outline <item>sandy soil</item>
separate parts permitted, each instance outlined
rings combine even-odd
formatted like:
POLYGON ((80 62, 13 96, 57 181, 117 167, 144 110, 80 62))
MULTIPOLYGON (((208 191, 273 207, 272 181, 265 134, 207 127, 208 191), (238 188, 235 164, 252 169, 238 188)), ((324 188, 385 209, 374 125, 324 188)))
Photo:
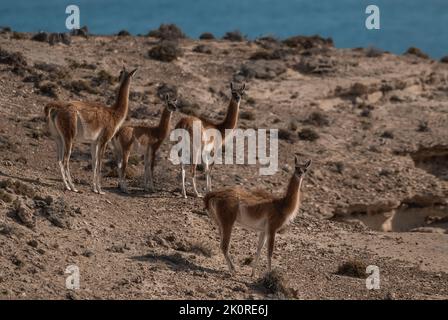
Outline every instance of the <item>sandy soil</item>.
MULTIPOLYGON (((135 155, 130 170, 131 195, 119 193, 111 165, 105 167, 103 183, 106 194, 100 197, 90 191, 91 171, 88 145, 77 144, 71 160, 71 170, 82 193, 77 194, 64 191, 56 160, 55 145, 46 133, 42 106, 55 99, 113 102, 118 73, 122 65, 140 68, 131 86, 130 120, 158 123, 162 103, 156 93, 162 84, 175 85, 186 106, 182 112, 194 112, 216 119, 222 119, 229 99, 229 81, 247 81, 247 94, 241 105, 240 128, 277 128, 282 130, 279 142, 279 171, 273 176, 259 176, 257 166, 215 166, 213 174, 214 187, 240 185, 264 189, 279 194, 283 192, 290 175, 294 152, 313 160, 314 165, 303 186, 303 202, 298 217, 277 240, 273 263, 292 293, 290 299, 448 299, 448 65, 412 55, 400 56, 361 49, 339 49, 318 45, 308 49, 267 42, 248 42, 179 40, 184 54, 173 62, 161 62, 148 58, 147 51, 157 45, 158 39, 146 37, 73 37, 71 45, 43 43, 27 39, 13 39, 10 32, 0 35, 0 48, 8 53, 21 52, 26 63, 0 58, 0 280, 0 299, 191 299, 254 299, 279 297, 268 293, 258 282, 267 264, 264 254, 258 276, 252 279, 247 261, 254 254, 257 237, 252 231, 236 227, 231 244, 231 253, 238 267, 238 274, 231 278, 219 249, 218 232, 204 212, 201 199, 180 197, 180 171, 167 160, 170 142, 166 141, 159 153, 155 176, 156 193, 145 193, 142 189, 142 159, 135 155), (338 267, 351 260, 380 267, 381 286, 379 290, 366 290, 365 279, 338 274, 338 267), (80 290, 72 291, 65 288, 66 267, 73 264, 80 268, 80 290), (249 59, 257 51, 285 50, 276 60, 249 59), (193 49, 201 43, 211 52, 201 53, 193 49), (320 137, 310 142, 310 132, 320 137)), ((199 183, 203 189, 206 183, 201 175, 199 183)), ((174 123, 184 114, 174 114, 174 123)))

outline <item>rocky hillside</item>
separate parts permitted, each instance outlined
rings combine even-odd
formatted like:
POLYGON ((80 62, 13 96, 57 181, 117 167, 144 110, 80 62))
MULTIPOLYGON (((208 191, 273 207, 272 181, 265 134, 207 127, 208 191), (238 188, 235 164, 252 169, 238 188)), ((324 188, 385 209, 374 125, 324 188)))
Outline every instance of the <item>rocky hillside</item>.
MULTIPOLYGON (((270 37, 249 42, 235 32, 218 41, 205 33, 200 41, 188 39, 174 28, 161 28, 148 36, 134 37, 123 32, 116 36, 26 34, 3 30, 0 34, 0 246, 0 299, 45 298, 216 299, 300 298, 367 299, 448 298, 448 64, 431 60, 414 47, 401 57, 376 49, 336 49, 331 40, 318 37, 294 37, 281 41, 270 37), (247 82, 247 91, 241 105, 239 128, 279 128, 279 171, 273 176, 260 176, 256 165, 214 166, 213 187, 240 185, 250 188, 259 187, 277 194, 283 193, 292 170, 294 153, 313 160, 313 168, 305 180, 300 214, 286 231, 278 237, 273 262, 276 272, 263 278, 267 258, 263 255, 257 277, 250 278, 250 263, 258 240, 254 232, 237 227, 232 235, 231 252, 238 267, 238 275, 230 277, 219 247, 218 231, 205 214, 201 199, 181 197, 180 170, 167 160, 171 142, 165 142, 158 155, 155 177, 156 193, 145 193, 142 189, 142 158, 132 155, 128 174, 131 194, 122 194, 117 188, 116 170, 109 152, 106 157, 103 185, 107 195, 99 196, 90 191, 91 171, 89 145, 77 144, 72 155, 71 172, 82 193, 65 193, 56 160, 56 146, 48 136, 42 106, 53 100, 91 100, 110 104, 114 101, 119 71, 123 65, 139 69, 131 87, 129 121, 157 124, 163 103, 160 97, 168 91, 178 96, 181 111, 174 115, 173 123, 186 114, 199 114, 217 120, 223 118, 230 96, 229 81, 247 82), (368 264, 380 267, 381 289, 370 291, 365 288, 365 268, 368 264), (80 290, 72 291, 65 288, 66 268, 75 264, 80 270, 80 290)), ((199 181, 201 189, 206 186, 202 174, 199 181)))

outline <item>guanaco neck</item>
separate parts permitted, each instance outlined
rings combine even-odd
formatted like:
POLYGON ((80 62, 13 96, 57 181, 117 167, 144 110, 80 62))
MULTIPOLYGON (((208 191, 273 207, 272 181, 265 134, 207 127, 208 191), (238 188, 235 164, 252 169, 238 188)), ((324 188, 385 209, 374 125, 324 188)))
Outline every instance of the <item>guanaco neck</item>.
POLYGON ((283 202, 284 214, 289 215, 293 214, 297 214, 298 208, 300 204, 300 199, 301 187, 303 179, 303 177, 298 177, 294 173, 289 182, 285 197, 283 198, 283 202))
POLYGON ((113 107, 113 108, 120 119, 122 118, 126 118, 128 111, 129 97, 130 79, 129 77, 125 79, 124 79, 120 85, 116 101, 113 107))
POLYGON ((170 126, 172 111, 169 111, 167 107, 165 107, 162 113, 162 114, 158 127, 158 133, 160 137, 165 138, 167 135, 170 129, 170 126))
POLYGON ((233 129, 236 127, 238 118, 240 102, 234 101, 236 100, 232 97, 228 107, 227 113, 225 118, 221 123, 217 125, 217 128, 221 133, 224 136, 226 128, 227 129, 233 129))

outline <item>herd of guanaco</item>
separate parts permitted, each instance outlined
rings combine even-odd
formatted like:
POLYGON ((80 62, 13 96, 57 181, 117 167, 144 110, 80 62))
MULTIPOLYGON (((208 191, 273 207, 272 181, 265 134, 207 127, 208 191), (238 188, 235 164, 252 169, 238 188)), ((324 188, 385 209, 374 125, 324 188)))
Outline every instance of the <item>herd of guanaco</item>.
MULTIPOLYGON (((124 66, 120 73, 118 93, 114 105, 108 106, 94 102, 71 101, 67 102, 59 101, 48 103, 44 110, 51 136, 56 142, 58 163, 65 188, 70 191, 77 192, 70 173, 69 163, 74 141, 89 142, 91 147, 93 178, 93 192, 104 195, 101 186, 101 167, 107 144, 111 144, 118 167, 119 186, 122 191, 127 193, 126 176, 126 168, 132 148, 144 156, 144 187, 146 191, 154 191, 153 173, 157 151, 170 132, 172 113, 177 110, 177 101, 175 97, 165 96, 165 104, 158 126, 125 124, 129 108, 129 95, 131 80, 136 73, 137 69, 128 72, 124 66)), ((204 197, 204 205, 209 216, 217 225, 220 235, 221 243, 220 247, 227 263, 230 273, 235 274, 235 268, 228 253, 232 230, 235 222, 259 232, 259 239, 256 254, 252 266, 252 276, 254 276, 261 251, 266 241, 268 242, 268 271, 270 271, 276 233, 294 219, 299 212, 301 187, 305 174, 311 165, 311 159, 302 163, 295 155, 295 168, 283 197, 275 197, 270 193, 259 190, 250 191, 240 187, 234 187, 211 191, 211 181, 210 172, 212 164, 205 162, 206 188, 207 193, 204 197)), ((180 119, 174 128, 183 129, 192 135, 194 122, 200 123, 201 133, 208 128, 216 129, 225 139, 225 133, 236 128, 241 100, 245 90, 245 84, 238 88, 230 83, 231 97, 226 116, 222 122, 214 122, 203 117, 186 116, 180 119)), ((201 198, 196 185, 196 161, 203 150, 213 146, 213 141, 205 139, 201 145, 202 150, 191 156, 192 185, 196 196, 201 198)), ((187 199, 185 184, 185 166, 181 161, 182 187, 182 196, 187 199)))

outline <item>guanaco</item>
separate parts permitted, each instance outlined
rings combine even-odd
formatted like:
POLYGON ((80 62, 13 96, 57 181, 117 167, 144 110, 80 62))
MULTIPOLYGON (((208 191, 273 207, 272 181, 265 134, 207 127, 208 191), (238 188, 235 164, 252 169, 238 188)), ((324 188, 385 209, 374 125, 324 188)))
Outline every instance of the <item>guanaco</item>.
POLYGON ((172 113, 177 110, 177 99, 173 99, 167 94, 165 97, 165 105, 158 126, 140 125, 124 125, 112 139, 112 143, 118 166, 119 186, 122 191, 128 193, 126 182, 126 170, 129 157, 132 147, 144 155, 144 164, 145 168, 144 175, 144 190, 154 192, 153 174, 154 170, 156 153, 163 142, 169 133, 172 113))
POLYGON ((295 218, 298 213, 300 204, 300 191, 304 176, 311 164, 311 159, 301 165, 296 155, 295 160, 295 170, 289 182, 286 193, 283 197, 276 197, 271 194, 261 190, 252 191, 248 191, 240 187, 236 187, 223 189, 213 192, 207 193, 204 199, 205 207, 211 219, 215 221, 219 229, 221 241, 221 248, 229 269, 232 274, 236 272, 229 254, 229 245, 232 231, 235 221, 246 227, 253 229, 259 232, 259 239, 256 254, 252 266, 252 276, 254 276, 261 251, 267 239, 268 241, 268 271, 271 271, 271 260, 274 248, 275 236, 278 231, 282 229, 295 218))
MULTIPOLYGON (((223 138, 221 140, 223 146, 225 142, 226 130, 232 130, 236 128, 239 114, 239 110, 241 99, 245 91, 246 87, 244 83, 241 88, 236 88, 232 81, 230 84, 231 93, 231 97, 226 116, 223 121, 219 123, 215 123, 203 117, 199 117, 191 116, 180 119, 175 128, 186 130, 190 136, 190 141, 193 141, 193 126, 195 122, 199 122, 201 131, 201 147, 195 155, 191 151, 190 163, 191 167, 192 183, 196 197, 201 197, 196 186, 196 171, 198 162, 204 149, 211 149, 214 145, 214 141, 207 138, 204 132, 208 129, 214 129, 218 130, 223 138)), ((210 177, 211 165, 206 161, 205 161, 206 189, 207 192, 211 191, 211 175, 210 177)), ((181 160, 182 188, 183 197, 187 199, 185 184, 185 165, 181 160)))
POLYGON ((123 67, 119 76, 120 85, 115 103, 111 107, 95 102, 89 102, 75 101, 65 102, 59 101, 50 103, 45 106, 45 113, 51 135, 56 142, 57 148, 57 158, 65 188, 70 191, 78 192, 74 185, 70 174, 69 163, 73 144, 75 140, 82 142, 91 142, 91 147, 93 178, 93 192, 100 194, 104 194, 101 188, 100 181, 102 161, 107 144, 119 129, 125 120, 128 114, 129 92, 131 78, 136 74, 137 68, 129 72, 123 67))

